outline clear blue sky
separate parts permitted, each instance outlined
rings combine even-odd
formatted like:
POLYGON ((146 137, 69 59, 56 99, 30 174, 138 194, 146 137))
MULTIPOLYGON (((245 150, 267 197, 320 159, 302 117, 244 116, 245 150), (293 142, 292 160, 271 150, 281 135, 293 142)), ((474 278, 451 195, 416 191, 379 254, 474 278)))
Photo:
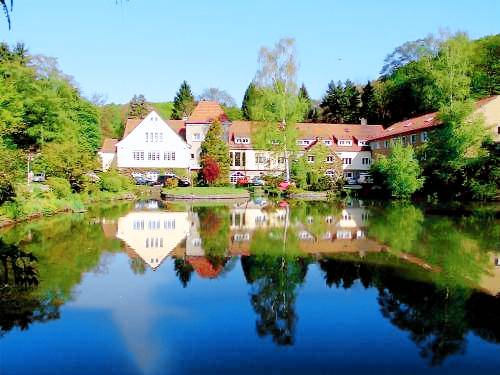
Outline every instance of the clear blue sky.
POLYGON ((360 83, 377 77, 385 56, 400 44, 437 32, 442 28, 467 31, 472 38, 500 32, 500 0, 350 0, 346 1, 324 0, 295 1, 291 0, 175 0, 118 0, 118 4, 113 0, 14 0, 11 32, 4 19, 0 19, 0 38, 6 42, 24 41, 32 53, 49 55, 57 58, 63 71, 73 76, 85 95, 90 96, 95 93, 105 94, 110 102, 126 102, 136 93, 142 93, 151 101, 172 100, 182 80, 187 79, 196 95, 209 86, 227 90, 239 103, 257 68, 257 54, 260 46, 273 44, 282 37, 288 36, 296 38, 300 65, 299 82, 304 82, 313 98, 321 98, 329 81, 351 79, 360 83))

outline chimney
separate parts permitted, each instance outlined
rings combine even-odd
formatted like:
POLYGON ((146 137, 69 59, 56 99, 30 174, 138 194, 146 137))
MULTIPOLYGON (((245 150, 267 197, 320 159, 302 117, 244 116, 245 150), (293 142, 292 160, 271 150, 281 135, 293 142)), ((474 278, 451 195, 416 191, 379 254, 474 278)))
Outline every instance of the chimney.
POLYGON ((361 125, 367 125, 367 119, 365 118, 361 118, 360 121, 361 125))

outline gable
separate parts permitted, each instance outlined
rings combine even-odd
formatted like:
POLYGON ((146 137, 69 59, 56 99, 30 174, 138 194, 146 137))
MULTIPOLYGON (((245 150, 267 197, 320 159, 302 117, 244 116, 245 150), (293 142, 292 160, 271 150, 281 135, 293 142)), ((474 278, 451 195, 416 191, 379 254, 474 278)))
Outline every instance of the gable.
POLYGON ((190 147, 184 140, 180 134, 184 128, 184 124, 179 121, 171 120, 172 126, 161 118, 155 111, 151 111, 143 120, 128 120, 123 139, 116 144, 122 146, 130 142, 136 142, 145 143, 145 136, 146 132, 163 132, 164 134, 162 143, 166 144, 172 142, 180 142, 184 148, 188 148, 190 147))

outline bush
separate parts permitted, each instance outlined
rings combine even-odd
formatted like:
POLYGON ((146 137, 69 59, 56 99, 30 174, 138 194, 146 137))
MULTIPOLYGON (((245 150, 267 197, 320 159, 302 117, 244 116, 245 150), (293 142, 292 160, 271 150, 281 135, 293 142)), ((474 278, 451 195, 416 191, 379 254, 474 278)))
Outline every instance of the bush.
POLYGON ((320 176, 317 180, 312 183, 309 190, 316 191, 329 191, 340 190, 340 188, 334 179, 328 176, 320 176))
POLYGON ((67 197, 71 195, 71 185, 66 179, 58 177, 48 177, 46 183, 50 188, 50 189, 57 198, 63 198, 67 197))
POLYGON ((178 182, 176 178, 167 178, 165 181, 165 185, 164 183, 165 188, 171 189, 176 187, 178 186, 178 182))
POLYGON ((107 172, 101 174, 100 178, 101 190, 111 192, 118 192, 128 190, 131 186, 131 182, 128 177, 119 174, 115 172, 107 172))

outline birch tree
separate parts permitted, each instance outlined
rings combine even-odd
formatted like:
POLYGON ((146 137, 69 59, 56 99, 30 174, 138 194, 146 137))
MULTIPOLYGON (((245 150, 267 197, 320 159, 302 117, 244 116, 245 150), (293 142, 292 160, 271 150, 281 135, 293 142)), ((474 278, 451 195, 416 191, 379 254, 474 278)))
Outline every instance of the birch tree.
POLYGON ((303 119, 308 107, 306 101, 298 95, 298 89, 296 79, 298 66, 296 60, 295 41, 289 37, 281 40, 272 48, 262 47, 258 56, 259 68, 253 81, 258 88, 260 95, 251 102, 249 107, 251 118, 258 122, 253 135, 253 142, 258 148, 275 152, 285 159, 285 180, 290 180, 290 158, 297 149, 297 142, 298 132, 295 124, 303 119))

